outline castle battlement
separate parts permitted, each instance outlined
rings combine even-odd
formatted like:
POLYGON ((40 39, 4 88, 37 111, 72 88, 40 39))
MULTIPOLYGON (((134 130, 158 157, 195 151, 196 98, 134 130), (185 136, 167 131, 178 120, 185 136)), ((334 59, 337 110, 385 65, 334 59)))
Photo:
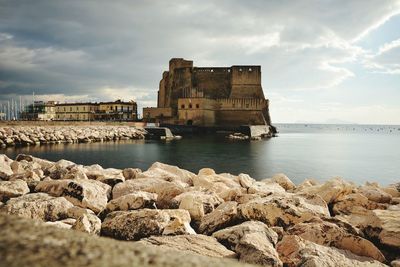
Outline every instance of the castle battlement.
POLYGON ((163 72, 162 78, 159 84, 158 99, 157 107, 161 110, 151 109, 144 109, 143 115, 145 120, 152 121, 160 121, 160 117, 155 116, 162 111, 162 121, 175 124, 215 125, 214 126, 229 124, 237 125, 246 124, 269 124, 268 101, 264 96, 263 90, 261 84, 261 65, 234 65, 230 67, 201 67, 193 66, 193 61, 180 58, 174 58, 169 61, 169 70, 163 72), (171 117, 165 117, 166 112, 171 117))

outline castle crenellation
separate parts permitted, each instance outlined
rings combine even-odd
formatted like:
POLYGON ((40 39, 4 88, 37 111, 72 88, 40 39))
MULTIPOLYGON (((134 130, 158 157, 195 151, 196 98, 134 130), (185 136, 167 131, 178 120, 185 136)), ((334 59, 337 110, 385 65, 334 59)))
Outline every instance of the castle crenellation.
POLYGON ((214 126, 237 126, 249 124, 254 125, 270 125, 268 102, 264 95, 261 84, 261 66, 257 65, 234 65, 230 67, 197 67, 193 66, 193 61, 187 60, 180 58, 172 58, 169 63, 169 70, 163 72, 161 80, 159 84, 157 108, 144 108, 143 113, 144 121, 183 125, 214 126))

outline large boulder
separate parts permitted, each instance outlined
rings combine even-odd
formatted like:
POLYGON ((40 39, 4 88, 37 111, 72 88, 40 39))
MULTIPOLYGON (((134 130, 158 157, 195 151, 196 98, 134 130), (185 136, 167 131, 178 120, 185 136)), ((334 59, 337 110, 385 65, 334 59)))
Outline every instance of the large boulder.
POLYGON ((367 257, 358 256, 346 250, 340 250, 336 248, 323 246, 303 239, 301 237, 294 235, 286 235, 277 245, 277 250, 281 259, 285 266, 291 267, 304 266, 324 266, 359 267, 369 266, 373 267, 386 266, 385 264, 367 257))
POLYGON ((216 257, 233 258, 237 255, 234 252, 229 250, 222 245, 214 238, 209 236, 203 235, 178 235, 176 236, 152 236, 148 238, 143 239, 139 242, 147 245, 151 245, 164 248, 168 248, 173 249, 178 251, 182 251, 194 253, 210 257, 216 257))
POLYGON ((123 177, 124 175, 125 180, 129 180, 137 178, 140 173, 142 173, 142 170, 138 168, 126 168, 122 171, 123 177))
POLYGON ((101 221, 98 217, 93 214, 84 214, 82 215, 76 219, 76 222, 72 225, 72 229, 91 234, 100 234, 101 228, 101 221))
POLYGON ((136 178, 158 178, 167 181, 171 182, 175 182, 184 186, 193 186, 193 178, 197 176, 193 173, 175 166, 170 165, 158 162, 156 162, 146 171, 141 173, 137 173, 136 178))
POLYGON ((215 207, 222 203, 223 201, 218 195, 212 192, 200 191, 188 191, 177 196, 171 201, 179 203, 179 208, 189 211, 191 217, 194 221, 199 222, 204 215, 213 211, 215 207))
POLYGON ((392 198, 392 195, 391 195, 378 187, 379 186, 366 185, 364 186, 359 187, 358 192, 362 194, 366 197, 369 199, 367 200, 373 201, 379 203, 390 203, 392 198))
POLYGON ((4 154, 0 154, 0 179, 5 179, 9 176, 13 174, 13 172, 11 168, 11 164, 13 161, 4 154))
POLYGON ((238 221, 239 219, 237 208, 237 203, 233 201, 225 202, 219 205, 215 210, 201 218, 201 221, 198 229, 200 233, 204 234, 209 235, 218 230, 227 226, 229 226, 238 221))
POLYGON ((28 218, 36 219, 44 221, 55 221, 67 218, 67 210, 74 206, 63 197, 52 197, 47 194, 43 193, 34 193, 32 194, 28 194, 15 198, 8 200, 6 204, 0 209, 1 212, 28 218))
POLYGON ((38 192, 44 192, 54 196, 63 196, 72 203, 77 206, 90 209, 97 213, 104 209, 106 207, 111 190, 111 187, 108 185, 94 180, 82 179, 68 180, 64 179, 62 180, 58 180, 42 181, 36 186, 35 190, 38 192))
POLYGON ((270 226, 278 226, 287 227, 302 222, 308 221, 316 217, 328 217, 330 216, 328 208, 325 202, 317 195, 299 195, 286 193, 287 195, 281 195, 277 196, 273 195, 262 198, 256 198, 238 206, 238 208, 242 217, 248 220, 258 220, 263 222, 270 226))
POLYGON ((360 193, 353 193, 351 194, 342 196, 336 199, 336 201, 333 205, 333 206, 332 210, 334 214, 350 214, 354 212, 358 209, 363 208, 368 210, 379 209, 383 209, 387 207, 383 204, 377 203, 369 200, 367 197, 360 193))
POLYGON ((263 196, 267 196, 273 194, 285 194, 285 190, 282 186, 275 182, 269 181, 257 181, 252 184, 248 189, 248 193, 253 194, 257 194, 263 196))
POLYGON ((142 210, 128 211, 118 211, 108 214, 102 224, 101 231, 102 235, 124 240, 136 240, 153 235, 168 235, 191 234, 195 234, 194 230, 190 226, 190 216, 188 212, 184 210, 163 210, 141 209, 142 210))
POLYGON ((170 182, 168 182, 162 179, 156 178, 136 178, 138 179, 129 180, 115 185, 112 190, 112 198, 115 199, 127 194, 133 193, 139 191, 144 191, 148 192, 153 193, 155 192, 156 188, 161 188, 170 184, 170 182))
POLYGON ((294 190, 296 187, 294 183, 284 174, 282 173, 277 173, 279 174, 275 174, 271 179, 272 182, 276 182, 277 183, 286 190, 294 190))
POLYGON ((347 182, 340 178, 333 178, 322 184, 315 185, 307 187, 300 187, 295 191, 313 195, 314 194, 318 195, 328 204, 334 203, 338 198, 351 193, 355 190, 355 185, 351 183, 347 182))
POLYGON ((385 257, 373 243, 363 238, 348 232, 343 228, 333 223, 322 221, 316 221, 318 222, 300 223, 294 226, 287 231, 288 234, 300 236, 304 239, 321 245, 333 247, 340 249, 347 250, 357 255, 369 257, 381 262, 385 262, 385 257))
POLYGON ((103 182, 112 186, 125 181, 125 178, 122 172, 123 171, 119 169, 111 168, 103 169, 101 166, 97 165, 93 165, 85 168, 85 173, 88 178, 91 179, 103 182))
POLYGON ((22 180, 17 180, 13 181, 0 181, 0 201, 3 201, 29 193, 29 188, 26 182, 22 180))
POLYGON ((400 210, 373 210, 366 216, 362 227, 368 236, 374 238, 378 238, 379 242, 382 244, 396 248, 400 253, 400 210))
POLYGON ((278 236, 276 232, 269 228, 264 223, 255 221, 249 221, 241 224, 217 231, 213 235, 217 240, 238 254, 240 260, 244 262, 263 265, 266 266, 283 266, 276 251, 274 248, 278 240, 278 236))
POLYGON ((140 191, 131 193, 112 200, 107 203, 105 210, 101 213, 106 214, 115 211, 124 211, 141 209, 146 208, 154 208, 155 203, 157 199, 157 194, 140 191))

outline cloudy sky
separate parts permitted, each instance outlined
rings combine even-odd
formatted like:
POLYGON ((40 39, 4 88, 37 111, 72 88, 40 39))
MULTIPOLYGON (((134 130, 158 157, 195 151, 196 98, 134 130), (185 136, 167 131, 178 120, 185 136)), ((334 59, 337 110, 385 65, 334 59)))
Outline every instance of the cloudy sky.
POLYGON ((180 57, 194 60, 195 66, 227 66, 243 64, 262 65, 264 94, 271 100, 271 114, 274 122, 340 122, 390 124, 400 124, 400 0, 267 1, 263 0, 199 1, 110 1, 0 0, 0 101, 22 95, 29 100, 34 90, 37 100, 84 101, 114 100, 120 98, 127 100, 134 98, 142 106, 155 106, 159 80, 163 70, 167 70, 169 58, 180 57))

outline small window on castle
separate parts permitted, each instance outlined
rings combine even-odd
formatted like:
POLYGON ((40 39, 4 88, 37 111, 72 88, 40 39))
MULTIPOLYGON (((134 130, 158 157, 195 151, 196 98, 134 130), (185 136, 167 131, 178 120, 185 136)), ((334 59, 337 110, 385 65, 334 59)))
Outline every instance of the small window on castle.
POLYGON ((249 68, 250 73, 252 70, 252 68, 249 68))
POLYGON ((210 72, 214 72, 213 68, 212 70, 211 68, 210 72))
POLYGON ((242 72, 242 69, 240 67, 239 71, 242 72))
POLYGON ((196 108, 198 109, 200 107, 199 104, 196 104, 196 108))
POLYGON ((192 108, 192 104, 189 104, 189 108, 192 108))
POLYGON ((181 106, 182 109, 185 109, 185 105, 183 103, 181 106))
POLYGON ((232 70, 228 69, 228 73, 232 72, 230 71, 232 70))

